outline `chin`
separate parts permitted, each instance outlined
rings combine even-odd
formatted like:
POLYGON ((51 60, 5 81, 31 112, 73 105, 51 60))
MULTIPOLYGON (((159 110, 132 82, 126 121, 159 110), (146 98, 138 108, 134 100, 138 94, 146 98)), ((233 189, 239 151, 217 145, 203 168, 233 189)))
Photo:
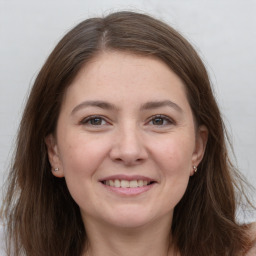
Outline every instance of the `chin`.
POLYGON ((135 215, 133 216, 129 216, 125 217, 124 215, 121 219, 120 217, 115 219, 112 223, 112 226, 115 226, 117 228, 129 229, 133 229, 133 230, 137 228, 144 227, 146 225, 151 223, 149 219, 141 218, 135 215))
POLYGON ((153 211, 151 210, 141 209, 141 207, 119 207, 121 208, 115 210, 109 217, 107 221, 113 226, 115 226, 121 228, 128 228, 126 229, 133 228, 138 228, 146 226, 144 225, 149 225, 151 224, 159 218, 160 219, 164 216, 161 214, 153 213, 153 211))

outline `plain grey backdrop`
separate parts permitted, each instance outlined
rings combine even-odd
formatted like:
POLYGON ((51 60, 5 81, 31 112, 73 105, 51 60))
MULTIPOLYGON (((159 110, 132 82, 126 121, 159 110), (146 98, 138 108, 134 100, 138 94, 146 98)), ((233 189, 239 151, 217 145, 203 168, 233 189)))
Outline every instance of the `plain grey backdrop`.
POLYGON ((31 0, 0 0, 0 118, 1 122, 0 131, 0 186, 6 176, 15 140, 16 133, 28 93, 38 72, 52 49, 65 33, 79 22, 89 17, 107 14, 112 11, 123 10, 132 10, 145 12, 163 20, 171 25, 179 31, 192 43, 199 53, 208 69, 217 99, 233 143, 238 167, 251 183, 256 186, 256 55, 256 0, 136 0, 95 0, 91 1, 87 0, 47 0, 43 1, 31 0))

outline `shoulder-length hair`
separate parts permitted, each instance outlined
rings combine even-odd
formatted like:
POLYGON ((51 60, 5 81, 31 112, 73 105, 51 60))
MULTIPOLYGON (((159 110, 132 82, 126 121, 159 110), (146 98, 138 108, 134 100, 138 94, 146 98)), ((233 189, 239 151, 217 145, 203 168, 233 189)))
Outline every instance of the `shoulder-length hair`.
POLYGON ((204 157, 198 168, 197 174, 191 177, 185 194, 174 210, 173 222, 171 230, 173 241, 182 256, 235 255, 241 251, 245 251, 250 245, 249 239, 246 234, 246 226, 240 226, 236 223, 235 214, 237 203, 235 196, 236 180, 236 172, 229 160, 226 146, 225 131, 224 125, 210 85, 208 75, 203 63, 194 49, 176 30, 162 22, 146 15, 132 12, 117 12, 102 18, 91 18, 82 22, 65 35, 50 55, 37 77, 27 102, 19 129, 16 151, 9 178, 9 188, 5 198, 4 211, 8 227, 9 254, 16 256, 23 252, 29 256, 80 256, 86 242, 86 232, 81 217, 79 208, 70 195, 64 179, 57 178, 52 175, 45 142, 46 136, 55 131, 63 96, 67 88, 71 83, 82 66, 102 51, 124 51, 144 56, 154 56, 168 65, 183 81, 186 89, 186 93, 197 125, 205 125, 209 132, 208 141, 204 157))

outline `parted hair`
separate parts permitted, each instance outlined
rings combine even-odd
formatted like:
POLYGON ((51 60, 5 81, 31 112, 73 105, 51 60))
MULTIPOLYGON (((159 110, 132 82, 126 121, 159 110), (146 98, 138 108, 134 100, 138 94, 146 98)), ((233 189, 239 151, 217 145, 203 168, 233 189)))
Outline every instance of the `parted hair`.
POLYGON ((173 221, 171 229, 173 243, 182 256, 222 256, 243 254, 250 246, 250 239, 247 235, 247 226, 237 224, 235 217, 238 201, 236 197, 236 191, 243 193, 239 190, 241 178, 229 159, 227 147, 227 138, 225 128, 210 83, 206 69, 202 61, 190 43, 172 27, 150 16, 140 13, 123 11, 110 14, 104 17, 87 19, 76 26, 61 39, 46 61, 39 73, 31 90, 20 125, 12 164, 8 180, 8 187, 2 209, 2 216, 7 224, 7 243, 9 250, 9 255, 16 256, 24 254, 28 256, 81 256, 87 242, 86 233, 80 213, 79 207, 72 198, 67 188, 64 178, 57 178, 52 174, 45 143, 46 136, 55 132, 57 122, 64 94, 82 66, 103 51, 122 51, 143 56, 152 56, 159 59, 168 65, 183 81, 190 106, 193 112, 196 125, 205 125, 209 132, 205 154, 198 168, 198 172, 190 178, 187 189, 183 197, 174 210, 173 221))

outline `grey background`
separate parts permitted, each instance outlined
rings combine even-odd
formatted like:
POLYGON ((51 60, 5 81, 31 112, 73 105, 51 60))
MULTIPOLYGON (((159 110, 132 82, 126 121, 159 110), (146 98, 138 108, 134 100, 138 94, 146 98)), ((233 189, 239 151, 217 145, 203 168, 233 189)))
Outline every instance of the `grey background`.
POLYGON ((209 72, 222 113, 233 143, 238 167, 251 183, 256 187, 256 62, 256 1, 252 0, 189 0, 128 0, 124 1, 116 0, 75 0, 71 1, 63 0, 40 1, 34 0, 0 0, 0 118, 1 122, 0 129, 0 186, 6 176, 14 144, 17 129, 28 93, 39 70, 54 46, 67 31, 79 22, 87 18, 119 10, 133 10, 141 11, 151 14, 165 21, 181 32, 196 48, 204 61, 209 72))

